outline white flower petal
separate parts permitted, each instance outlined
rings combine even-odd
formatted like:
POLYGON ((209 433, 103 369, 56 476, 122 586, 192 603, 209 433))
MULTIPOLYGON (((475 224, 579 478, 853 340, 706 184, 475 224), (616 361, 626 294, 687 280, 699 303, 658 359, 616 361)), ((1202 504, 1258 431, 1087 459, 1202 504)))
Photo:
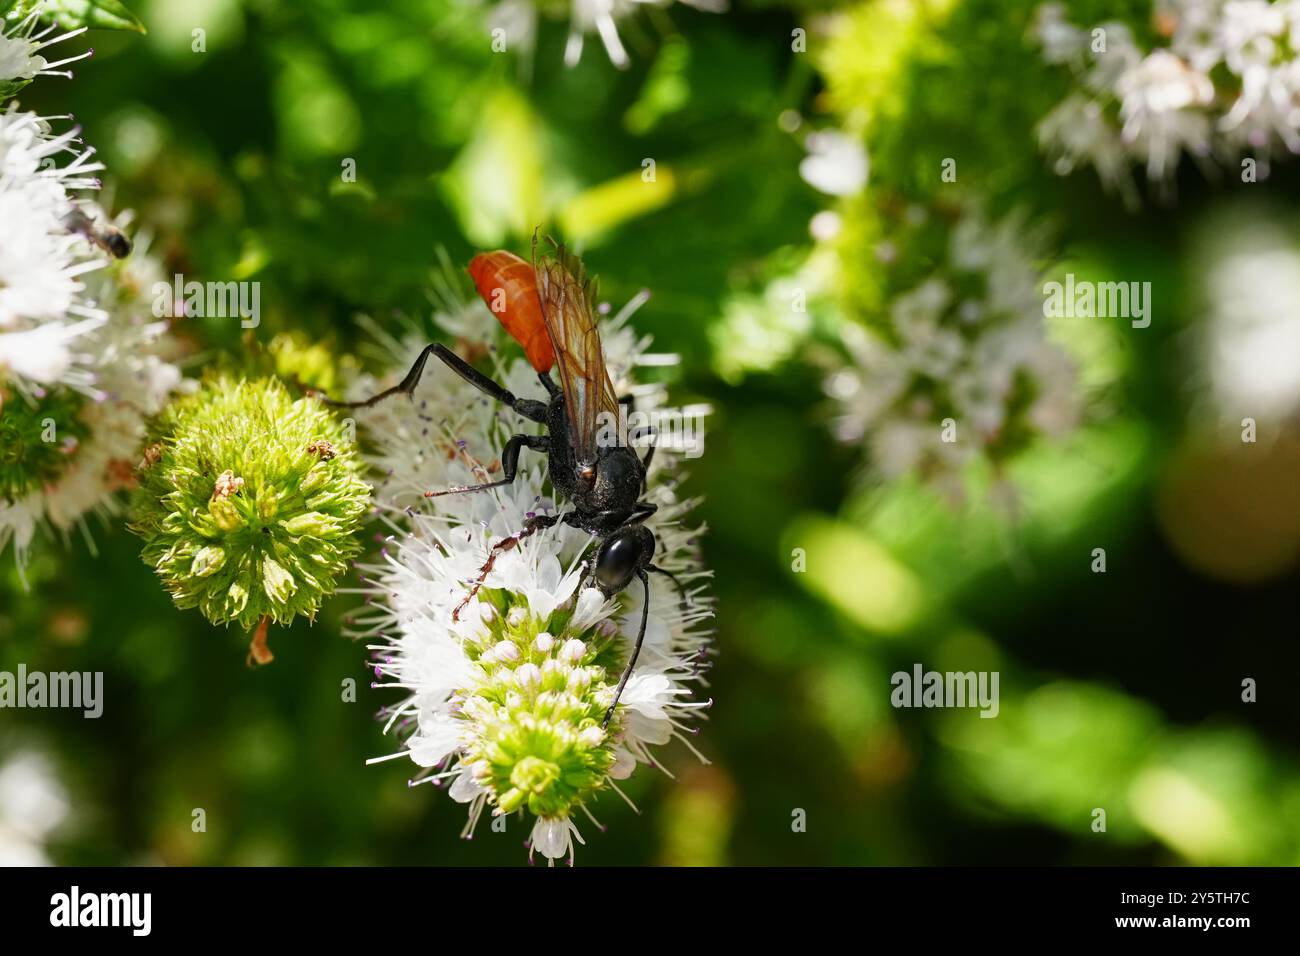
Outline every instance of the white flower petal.
POLYGON ((534 825, 531 835, 532 848, 547 858, 553 860, 562 858, 569 852, 573 825, 568 818, 539 818, 534 825))
POLYGON ((432 767, 439 764, 461 745, 461 736, 464 728, 461 722, 444 715, 438 715, 430 719, 421 721, 419 729, 406 743, 412 760, 419 765, 425 767, 432 767))
POLYGON ((457 776, 454 782, 448 791, 449 796, 458 803, 469 803, 483 794, 484 790, 469 771, 465 770, 457 776))

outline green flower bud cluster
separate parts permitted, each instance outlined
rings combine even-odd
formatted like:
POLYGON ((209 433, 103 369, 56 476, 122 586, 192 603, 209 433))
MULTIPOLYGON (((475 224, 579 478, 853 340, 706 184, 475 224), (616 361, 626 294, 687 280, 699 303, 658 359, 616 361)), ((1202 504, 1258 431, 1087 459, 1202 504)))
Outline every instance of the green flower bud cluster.
POLYGON ((302 387, 321 391, 328 395, 333 394, 339 387, 340 371, 345 368, 355 371, 355 361, 349 356, 336 357, 336 350, 323 343, 312 341, 301 333, 292 332, 277 334, 267 347, 267 370, 284 382, 295 383, 302 387))
POLYGON ((541 818, 565 818, 605 787, 615 758, 612 738, 617 726, 600 727, 614 691, 607 677, 619 678, 622 663, 611 639, 594 627, 577 634, 571 626, 572 609, 561 608, 542 621, 532 614, 521 596, 505 591, 483 591, 485 631, 465 646, 479 677, 461 699, 460 718, 473 724, 464 758, 475 781, 489 793, 489 801, 503 814, 524 809, 541 818))
POLYGON ((0 391, 0 503, 11 504, 58 480, 68 465, 80 442, 87 438, 89 430, 80 416, 87 399, 68 389, 56 388, 35 399, 0 391))
POLYGON ((363 467, 336 416, 316 398, 293 399, 275 378, 252 381, 223 378, 208 381, 198 393, 173 403, 162 415, 139 467, 139 486, 133 498, 131 529, 144 539, 143 560, 154 567, 180 608, 198 607, 210 622, 251 628, 264 618, 284 625, 300 614, 312 619, 360 549, 358 530, 369 506, 370 488, 360 477, 363 467))

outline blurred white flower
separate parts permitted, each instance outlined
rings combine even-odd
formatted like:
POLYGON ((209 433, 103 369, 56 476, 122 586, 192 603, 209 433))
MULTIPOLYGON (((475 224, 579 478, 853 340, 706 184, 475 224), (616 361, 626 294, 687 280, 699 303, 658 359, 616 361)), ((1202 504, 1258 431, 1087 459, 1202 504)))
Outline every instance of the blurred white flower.
MULTIPOLYGON (((147 254, 147 240, 137 241, 135 255, 126 262, 113 261, 105 247, 120 255, 129 245, 122 236, 116 248, 105 240, 103 230, 127 225, 124 219, 113 225, 100 207, 81 193, 100 189, 95 151, 81 143, 79 126, 57 134, 51 124, 69 117, 45 118, 11 104, 0 112, 0 416, 0 553, 13 541, 20 574, 36 530, 43 524, 65 535, 93 512, 111 512, 117 505, 115 493, 131 481, 146 417, 155 413, 182 381, 178 369, 165 358, 164 325, 152 318, 150 290, 162 270, 147 254)), ((39 7, 0 32, 0 100, 38 75, 72 75, 60 68, 90 53, 51 62, 40 51, 84 32, 84 28, 58 34, 54 26, 38 26, 39 7)))
POLYGON ((1216 413, 1234 424, 1246 417, 1277 423, 1300 414, 1300 302, 1300 247, 1283 221, 1252 215, 1214 220, 1201 229, 1195 273, 1201 277, 1207 320, 1199 330, 1201 359, 1216 413))
POLYGON ((1067 175, 1081 165, 1090 165, 1095 168, 1103 184, 1109 189, 1118 189, 1131 206, 1137 199, 1131 193, 1128 157, 1118 131, 1106 116, 1100 102, 1082 95, 1072 95, 1063 101, 1038 124, 1037 134, 1040 146, 1050 157, 1057 175, 1067 175))
MULTIPOLYGON (((391 532, 377 564, 362 568, 368 607, 349 626, 368 640, 383 684, 401 690, 405 699, 385 710, 386 727, 405 739, 400 755, 424 768, 411 783, 434 782, 469 807, 468 839, 485 809, 496 815, 528 812, 533 818, 531 849, 552 861, 573 854, 579 814, 590 818, 590 800, 628 776, 638 762, 653 763, 652 748, 691 733, 690 722, 709 703, 695 698, 707 663, 711 606, 695 546, 697 531, 684 524, 693 503, 675 496, 673 449, 660 447, 651 470, 646 498, 660 507, 647 523, 658 539, 655 564, 675 574, 686 594, 665 577, 653 575, 644 646, 608 729, 600 725, 640 625, 644 599, 638 583, 608 600, 594 587, 581 588, 593 538, 564 524, 536 532, 499 554, 478 593, 453 620, 493 545, 521 532, 530 514, 556 513, 543 459, 525 452, 514 484, 491 492, 424 498, 423 491, 480 482, 500 470, 495 458, 509 434, 536 427, 485 398, 445 368, 428 368, 412 401, 397 398, 356 414, 377 449, 373 462, 386 478, 375 489, 391 532)), ((625 322, 637 301, 601 325, 608 363, 619 394, 635 393, 638 411, 659 403, 659 388, 632 389, 629 372, 639 361, 655 361, 625 322)), ((497 325, 485 307, 450 295, 441 297, 440 325, 481 336, 497 325)), ((535 373, 522 357, 507 360, 494 350, 496 377, 518 395, 541 394, 535 373)), ((424 342, 395 343, 394 376, 402 376, 424 342)), ((350 391, 371 394, 375 383, 359 382, 350 391)))
POLYGON ((1123 76, 1141 65, 1144 57, 1127 25, 1117 21, 1110 21, 1099 25, 1089 32, 1087 55, 1090 64, 1082 78, 1083 86, 1097 96, 1110 94, 1123 76), (1091 39, 1095 33, 1104 41, 1104 46, 1094 46, 1091 39))
POLYGON ((1293 60, 1273 68, 1252 70, 1243 76, 1240 94, 1219 122, 1219 129, 1234 149, 1244 152, 1259 152, 1266 160, 1278 141, 1290 153, 1300 152, 1300 61, 1293 60))
POLYGON ((92 378, 85 367, 88 358, 79 350, 82 338, 107 320, 107 315, 90 300, 83 276, 105 265, 108 259, 65 223, 77 207, 71 191, 95 188, 100 184, 89 175, 104 168, 91 160, 94 151, 77 146, 77 127, 55 136, 44 119, 12 108, 0 114, 0 381, 11 378, 17 386, 65 384, 93 395, 92 378), (68 155, 73 158, 61 166, 56 162, 68 155))
POLYGON ((1034 239, 1016 215, 993 226, 969 208, 952 231, 946 261, 925 281, 891 301, 887 328, 878 332, 851 325, 845 337, 851 362, 831 373, 825 387, 838 406, 835 433, 844 442, 866 444, 871 465, 887 480, 914 475, 956 498, 961 496, 961 471, 967 463, 982 457, 997 463, 1031 437, 1058 435, 1073 427, 1079 416, 1072 365, 1063 352, 1044 337, 1040 273, 1034 262, 1034 239), (950 418, 956 429, 944 429, 950 418))
POLYGON ((1033 29, 1047 63, 1069 63, 1084 91, 1070 96, 1043 119, 1038 130, 1041 146, 1053 157, 1055 169, 1064 175, 1081 162, 1093 164, 1107 187, 1119 186, 1131 205, 1135 200, 1123 163, 1134 160, 1145 164, 1148 178, 1166 190, 1184 153, 1204 164, 1214 158, 1231 167, 1247 156, 1259 160, 1259 175, 1266 175, 1271 155, 1300 150, 1300 0, 1165 0, 1158 4, 1157 21, 1169 35, 1168 44, 1142 53, 1123 24, 1105 24, 1099 29, 1106 41, 1102 50, 1066 21, 1060 4, 1043 5, 1038 12, 1033 29))
POLYGON ((1282 49, 1281 42, 1286 31, 1288 15, 1296 5, 1288 0, 1273 3, 1268 0, 1231 0, 1222 5, 1214 35, 1223 61, 1234 74, 1244 77, 1253 70, 1266 70, 1273 65, 1282 49))
POLYGON ((865 148, 858 139, 835 129, 827 129, 810 134, 804 142, 809 154, 800 163, 799 169, 801 177, 820 192, 835 196, 849 196, 860 192, 866 185, 869 173, 869 160, 865 148))
MULTIPOLYGON (((158 413, 169 397, 186 384, 172 358, 167 325, 152 316, 152 285, 163 278, 161 265, 149 252, 149 237, 137 236, 131 256, 96 274, 86 291, 101 316, 77 341, 92 396, 77 409, 77 429, 86 436, 71 447, 57 476, 43 481, 28 494, 8 502, 0 495, 0 553, 13 541, 20 572, 37 529, 43 524, 64 535, 92 514, 115 514, 121 505, 118 492, 131 486, 148 417, 158 413)), ((39 335, 61 326, 49 323, 26 333, 0 334, 0 365, 6 342, 24 335, 39 335)), ((105 218, 98 208, 87 204, 90 214, 103 222, 105 218)), ((4 400, 10 404, 28 400, 21 392, 4 400)), ((70 431, 69 422, 57 421, 59 431, 70 431)), ((122 217, 117 225, 126 226, 128 217, 122 217)), ((48 356, 54 351, 31 352, 48 356)), ((16 405, 7 407, 12 416, 16 405)))
POLYGON ((1205 157, 1210 151, 1211 119, 1199 109, 1208 106, 1214 98, 1214 88, 1208 77, 1194 70, 1172 53, 1158 49, 1149 55, 1137 66, 1124 72, 1115 83, 1115 93, 1120 100, 1121 138, 1132 151, 1145 159, 1148 177, 1157 181, 1171 178, 1183 152, 1205 157))
POLYGON ((1165 33, 1169 35, 1170 50, 1184 58, 1195 69, 1207 74, 1223 60, 1223 47, 1220 37, 1222 25, 1222 10, 1225 0, 1156 0, 1156 20, 1166 25, 1165 33))
POLYGON ((98 316, 71 323, 52 322, 21 331, 0 333, 0 368, 16 379, 42 384, 57 384, 63 382, 89 387, 93 381, 87 374, 69 375, 75 366, 84 366, 90 363, 89 353, 73 350, 79 340, 101 326, 104 320, 98 316))
POLYGON ((36 751, 23 750, 10 756, 0 767, 0 867, 51 866, 45 847, 48 838, 67 818, 70 808, 68 793, 60 781, 50 760, 36 751))
POLYGON ((1040 4, 1035 10, 1030 29, 1031 34, 1035 36, 1042 47, 1044 59, 1050 63, 1062 63, 1081 62, 1089 40, 1088 32, 1067 21, 1063 4, 1056 2, 1040 4))

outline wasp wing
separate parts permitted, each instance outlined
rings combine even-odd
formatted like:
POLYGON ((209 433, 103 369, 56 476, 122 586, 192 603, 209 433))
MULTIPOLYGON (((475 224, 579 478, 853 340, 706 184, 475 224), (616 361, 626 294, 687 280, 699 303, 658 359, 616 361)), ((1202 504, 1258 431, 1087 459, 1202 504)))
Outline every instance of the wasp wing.
POLYGON ((557 359, 576 461, 583 463, 595 463, 599 443, 623 443, 617 396, 607 370, 592 303, 595 297, 595 283, 587 277, 580 259, 552 241, 556 255, 534 256, 538 290, 544 320, 557 359))

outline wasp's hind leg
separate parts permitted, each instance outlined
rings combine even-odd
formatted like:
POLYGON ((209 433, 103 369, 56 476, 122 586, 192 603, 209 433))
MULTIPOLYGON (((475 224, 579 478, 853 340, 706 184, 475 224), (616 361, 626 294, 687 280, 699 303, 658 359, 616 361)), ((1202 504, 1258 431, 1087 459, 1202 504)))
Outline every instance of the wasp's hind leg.
POLYGON ((647 450, 641 461, 641 466, 643 475, 641 492, 644 496, 648 491, 648 476, 651 464, 657 448, 658 431, 654 426, 648 425, 633 435, 629 436, 629 442, 638 441, 644 435, 649 435, 650 441, 647 450))
POLYGON ((690 604, 688 593, 680 580, 674 573, 653 564, 649 564, 645 566, 647 571, 661 574, 670 579, 678 590, 680 599, 680 607, 684 610, 688 608, 690 604))
POLYGON ((442 343, 435 343, 425 347, 404 378, 399 384, 364 400, 352 402, 336 401, 320 396, 325 403, 336 407, 353 408, 371 407, 390 397, 400 393, 412 397, 421 378, 429 356, 434 355, 463 379, 490 397, 510 407, 520 415, 534 422, 545 423, 547 419, 547 403, 539 401, 519 398, 495 381, 472 366, 442 343))
MULTIPOLYGON (((658 438, 658 430, 656 426, 647 423, 630 432, 627 437, 630 445, 646 437, 650 439, 646 452, 641 460, 643 474, 642 489, 642 494, 646 493, 648 487, 647 482, 648 472, 656 450, 658 438)), ((626 409, 629 415, 636 411, 636 398, 632 393, 618 397, 617 401, 619 405, 626 409)))
POLYGON ((649 579, 645 569, 640 569, 635 573, 643 585, 644 597, 642 614, 637 637, 631 655, 618 684, 612 701, 602 721, 602 729, 607 727, 617 704, 635 667, 644 639, 647 626, 650 601, 649 592, 649 579))
POLYGON ((453 611, 452 618, 453 622, 458 622, 460 613, 477 594, 482 587, 488 574, 492 571, 499 554, 516 548, 522 540, 541 530, 552 527, 561 521, 561 515, 533 515, 527 519, 522 530, 497 542, 489 551, 487 559, 478 574, 468 593, 453 611))
POLYGON ((428 498, 452 494, 476 492, 512 484, 517 474, 518 461, 521 450, 525 447, 535 451, 546 453, 550 451, 550 442, 548 436, 532 436, 519 434, 510 438, 503 450, 501 460, 503 477, 499 480, 475 485, 454 487, 441 491, 423 493, 428 498))

